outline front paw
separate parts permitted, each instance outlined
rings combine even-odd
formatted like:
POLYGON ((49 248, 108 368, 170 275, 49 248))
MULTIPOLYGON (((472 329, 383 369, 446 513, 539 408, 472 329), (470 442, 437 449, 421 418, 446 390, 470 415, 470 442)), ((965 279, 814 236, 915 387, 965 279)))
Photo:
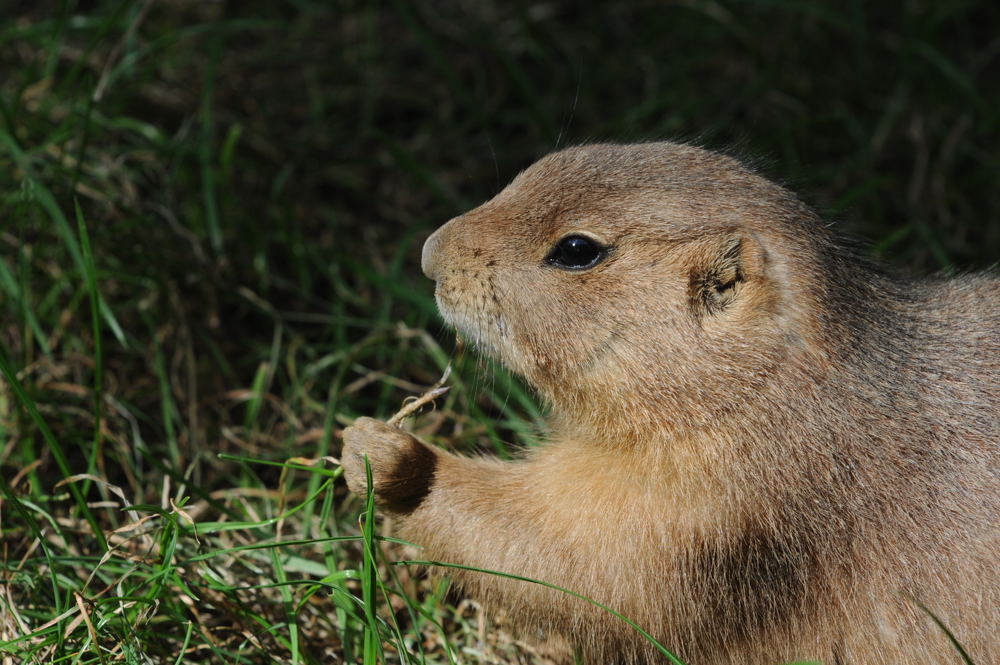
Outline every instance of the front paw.
POLYGON ((415 509, 429 492, 433 483, 437 462, 435 453, 408 433, 376 419, 361 417, 343 432, 344 443, 341 458, 345 479, 351 491, 363 497, 367 491, 367 481, 365 467, 365 456, 371 468, 373 489, 377 503, 387 511, 405 514, 415 509))

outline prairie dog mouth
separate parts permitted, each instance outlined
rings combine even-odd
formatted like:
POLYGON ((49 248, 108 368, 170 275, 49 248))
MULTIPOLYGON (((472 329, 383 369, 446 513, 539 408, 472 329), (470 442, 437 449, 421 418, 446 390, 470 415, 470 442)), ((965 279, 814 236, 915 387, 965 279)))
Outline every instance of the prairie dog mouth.
POLYGON ((507 325, 499 314, 491 315, 489 324, 479 319, 484 317, 472 316, 449 305, 438 292, 436 296, 437 306, 444 321, 482 354, 501 359, 501 341, 507 337, 507 325))

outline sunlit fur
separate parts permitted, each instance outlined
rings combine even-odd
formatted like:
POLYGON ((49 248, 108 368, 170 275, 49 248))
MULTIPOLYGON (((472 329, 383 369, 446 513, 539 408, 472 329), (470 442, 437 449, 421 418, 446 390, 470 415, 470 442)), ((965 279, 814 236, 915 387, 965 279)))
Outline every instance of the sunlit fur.
MULTIPOLYGON (((961 663, 958 652, 915 601, 921 601, 947 625, 978 664, 1000 663, 1000 282, 990 275, 908 280, 890 277, 853 255, 797 197, 728 157, 681 144, 588 145, 549 155, 525 171, 495 198, 439 229, 424 247, 424 269, 436 282, 441 315, 470 341, 526 378, 551 406, 551 440, 514 462, 461 457, 434 448, 433 481, 419 503, 400 518, 400 535, 424 546, 427 558, 525 575, 578 591, 631 617, 691 664, 765 664, 810 659, 831 665, 961 663), (587 271, 564 271, 544 261, 554 244, 569 233, 585 234, 610 248, 607 259, 587 271)), ((476 573, 453 573, 469 594, 504 609, 530 631, 565 635, 591 663, 663 662, 646 642, 623 622, 577 599, 538 586, 476 573)), ((390 445, 373 424, 363 433, 348 429, 346 455, 390 445)), ((385 479, 391 464, 372 471, 385 479)))

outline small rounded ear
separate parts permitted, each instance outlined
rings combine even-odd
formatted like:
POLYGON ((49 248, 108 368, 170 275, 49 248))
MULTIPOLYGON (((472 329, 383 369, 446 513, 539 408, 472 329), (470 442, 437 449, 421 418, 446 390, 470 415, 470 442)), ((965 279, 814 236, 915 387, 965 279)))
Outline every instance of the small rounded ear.
POLYGON ((730 307, 740 295, 741 287, 744 283, 762 275, 764 268, 764 252, 756 238, 747 233, 731 232, 708 241, 705 252, 699 254, 698 258, 690 273, 690 293, 692 309, 698 317, 720 314, 730 307))

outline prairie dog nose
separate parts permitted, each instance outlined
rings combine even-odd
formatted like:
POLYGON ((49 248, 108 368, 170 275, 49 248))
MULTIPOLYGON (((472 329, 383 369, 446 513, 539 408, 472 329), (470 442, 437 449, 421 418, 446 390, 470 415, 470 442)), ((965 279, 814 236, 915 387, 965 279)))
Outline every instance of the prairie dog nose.
POLYGON ((429 236, 422 247, 421 266, 423 273, 430 279, 437 281, 440 257, 440 247, 442 243, 443 233, 448 224, 445 224, 429 236))

